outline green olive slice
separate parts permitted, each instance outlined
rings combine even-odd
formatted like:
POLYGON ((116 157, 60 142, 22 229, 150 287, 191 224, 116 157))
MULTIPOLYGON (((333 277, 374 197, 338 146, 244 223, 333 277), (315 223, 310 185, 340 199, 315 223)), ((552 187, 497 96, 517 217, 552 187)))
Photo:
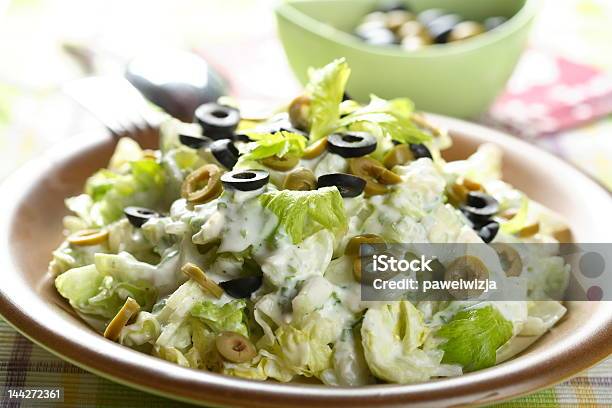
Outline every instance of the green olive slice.
POLYGON ((506 276, 511 277, 517 277, 521 275, 523 267, 523 263, 519 254, 511 245, 503 243, 493 243, 489 245, 496 251, 496 252, 500 260, 501 264, 506 276))
MULTIPOLYGON (((445 272, 445 281, 481 281, 486 280, 489 276, 489 272, 487 268, 480 258, 468 255, 457 258, 449 264, 445 272)), ((476 297, 483 293, 483 289, 478 288, 478 284, 474 289, 447 289, 450 295, 457 299, 466 299, 476 297)))
POLYGON ((462 205, 466 202, 469 191, 463 184, 455 183, 451 183, 453 184, 448 185, 446 191, 447 198, 449 203, 455 207, 458 207, 462 205))
POLYGON ((256 356, 257 352, 256 348, 250 340, 244 336, 238 333, 229 331, 226 331, 219 333, 215 339, 216 348, 223 358, 231 362, 238 363, 242 363, 250 361, 254 357, 256 356))
POLYGON ((224 292, 224 290, 215 282, 208 278, 202 269, 195 265, 191 263, 187 263, 181 268, 182 272, 186 274, 190 278, 196 282, 201 288, 207 291, 217 298, 221 298, 224 292))
POLYGON ((261 160, 262 164, 271 169, 279 171, 287 171, 293 169, 299 162, 299 158, 290 155, 286 155, 281 157, 275 155, 275 156, 268 157, 261 160))
POLYGON ((314 159, 320 155, 326 150, 327 146, 327 138, 322 138, 311 144, 305 149, 303 153, 302 158, 306 160, 314 159))
POLYGON ((391 169, 397 165, 403 165, 408 163, 414 160, 414 155, 409 146, 405 144, 395 146, 391 151, 389 151, 386 155, 383 160, 383 164, 386 168, 391 169))
POLYGON ((105 329, 104 333, 104 337, 114 341, 118 339, 121 331, 123 327, 127 324, 131 317, 140 311, 140 307, 138 303, 132 298, 128 297, 124 304, 105 329))
POLYGON ((385 194, 387 190, 386 186, 388 185, 400 183, 402 180, 400 176, 389 170, 376 160, 368 157, 361 157, 349 159, 349 168, 351 173, 362 178, 367 182, 364 191, 366 196, 385 194))
POLYGON ((293 100, 289 106, 288 111, 291 124, 297 129, 307 131, 310 127, 310 107, 311 101, 309 97, 305 95, 302 95, 297 97, 293 100))
POLYGON ((555 239, 561 243, 571 243, 573 240, 572 234, 571 230, 567 227, 565 227, 560 229, 553 232, 552 235, 555 239))
POLYGON ((100 244, 108 240, 109 234, 108 230, 86 229, 74 233, 67 238, 68 243, 77 246, 91 246, 95 245, 100 244))
POLYGON ((182 185, 181 195, 191 204, 202 204, 210 201, 219 196, 223 190, 220 178, 222 173, 221 169, 217 166, 213 164, 207 164, 194 171, 186 177, 182 185))
POLYGON ((317 187, 317 180, 315 176, 311 170, 302 167, 292 171, 285 178, 283 184, 283 189, 299 191, 306 191, 315 190, 317 187))
POLYGON ((360 248, 361 244, 384 244, 385 240, 380 236, 376 234, 365 234, 352 237, 348 242, 345 249, 345 255, 350 256, 360 256, 360 248))
POLYGON ((519 231, 518 231, 516 235, 521 238, 527 238, 532 236, 538 233, 540 229, 540 225, 539 222, 535 222, 524 227, 519 231))

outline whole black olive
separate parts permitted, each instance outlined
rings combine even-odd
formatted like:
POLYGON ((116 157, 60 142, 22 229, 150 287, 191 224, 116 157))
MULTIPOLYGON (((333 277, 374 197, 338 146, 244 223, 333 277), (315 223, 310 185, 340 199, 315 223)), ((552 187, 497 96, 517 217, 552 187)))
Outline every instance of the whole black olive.
POLYGON ((489 31, 494 29, 500 26, 505 23, 508 19, 505 17, 499 16, 495 16, 497 17, 491 17, 487 18, 484 22, 484 24, 486 31, 489 31))
POLYGON ((158 213, 150 209, 139 207, 132 206, 124 208, 124 213, 129 221, 134 227, 139 228, 143 225, 149 220, 153 218, 159 217, 158 213))
POLYGON ((479 227, 487 223, 490 218, 499 211, 499 203, 491 196, 485 193, 477 191, 471 191, 467 194, 466 203, 461 209, 469 220, 473 222, 475 226, 479 227))
POLYGON ((366 185, 366 181, 359 177, 343 173, 333 173, 320 176, 317 180, 317 188, 336 186, 342 197, 349 198, 355 197, 361 194, 364 190, 366 185))
POLYGON ((208 145, 212 141, 209 138, 181 133, 179 136, 179 141, 184 145, 191 148, 195 149, 199 149, 208 145))
POLYGON ((258 190, 267 184, 269 180, 269 173, 264 170, 235 170, 226 173, 221 176, 221 180, 225 188, 229 190, 250 191, 258 190))
POLYGON ((231 170, 237 162, 239 155, 238 151, 231 139, 220 139, 222 140, 217 140, 211 143, 210 148, 213 155, 218 162, 228 169, 231 170))
POLYGON ((397 10, 408 11, 410 10, 409 6, 403 1, 393 0, 388 0, 380 3, 377 8, 377 11, 388 12, 397 10))
POLYGON ((359 37, 366 43, 372 45, 381 46, 385 46, 392 45, 396 43, 396 38, 392 31, 386 28, 376 28, 378 29, 364 30, 360 30, 359 37))
POLYGON ((202 127, 204 135, 212 139, 231 139, 237 127, 240 120, 240 116, 239 111, 235 108, 215 103, 208 103, 198 107, 195 112, 195 119, 202 127))
POLYGON ((433 9, 429 9, 425 10, 418 14, 417 18, 423 25, 427 26, 436 19, 442 16, 447 13, 444 10, 435 8, 431 8, 433 9))
POLYGON ((423 144, 410 144, 409 147, 414 156, 415 160, 421 158, 432 158, 432 155, 429 149, 423 144))
POLYGON ((495 221, 491 221, 478 229, 477 232, 478 236, 486 243, 490 243, 494 239, 497 234, 499 230, 499 223, 495 221))
POLYGON ((261 287, 262 283, 262 275, 258 276, 252 276, 234 279, 228 281, 220 282, 219 285, 230 296, 238 299, 249 298, 251 294, 261 287))
POLYGON ((446 43, 449 35, 455 26, 460 23, 462 19, 459 15, 455 14, 448 14, 439 17, 430 22, 427 26, 431 36, 435 40, 433 41, 440 44, 442 43, 446 43))
POLYGON ((332 153, 337 154, 345 158, 351 158, 364 156, 375 151, 377 146, 377 141, 375 137, 365 132, 348 132, 346 133, 337 133, 333 134, 328 137, 327 149, 332 153))

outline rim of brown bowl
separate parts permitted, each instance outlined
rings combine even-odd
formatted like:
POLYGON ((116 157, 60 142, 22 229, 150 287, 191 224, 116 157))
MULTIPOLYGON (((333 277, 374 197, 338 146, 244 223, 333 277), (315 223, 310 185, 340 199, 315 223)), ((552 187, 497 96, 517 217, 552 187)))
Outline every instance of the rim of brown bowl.
MULTIPOLYGON (((526 394, 562 381, 606 358, 612 351, 612 302, 568 302, 569 315, 548 334, 514 359, 491 368, 458 377, 410 385, 380 385, 358 388, 337 388, 308 384, 284 384, 246 380, 185 368, 132 350, 105 339, 80 321, 55 291, 46 270, 51 251, 60 241, 61 215, 65 214, 62 198, 79 192, 86 177, 105 164, 110 156, 114 142, 105 132, 97 132, 70 139, 27 164, 7 179, 0 188, 0 268, 4 275, 0 282, 0 314, 14 327, 29 339, 62 358, 93 373, 132 387, 170 398, 201 404, 261 407, 304 406, 370 407, 375 406, 472 406, 492 403, 526 394)), ((555 157, 528 144, 493 130, 459 120, 431 115, 432 119, 454 132, 455 144, 446 155, 451 158, 465 157, 483 142, 493 142, 503 148, 505 177, 533 197, 570 218, 575 238, 582 242, 610 242, 605 225, 612 225, 612 200, 607 192, 583 174, 555 157)), ((150 148, 155 143, 150 139, 139 141, 150 148)))

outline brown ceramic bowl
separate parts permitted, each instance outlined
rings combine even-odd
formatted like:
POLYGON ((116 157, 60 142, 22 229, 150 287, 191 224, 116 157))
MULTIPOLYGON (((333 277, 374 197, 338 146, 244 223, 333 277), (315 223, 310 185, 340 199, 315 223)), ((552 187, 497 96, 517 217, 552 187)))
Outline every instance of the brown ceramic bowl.
MULTIPOLYGON (((303 406, 369 407, 394 406, 461 406, 491 403, 528 393, 564 380, 609 356, 612 350, 612 306, 605 302, 572 302, 567 304, 569 311, 566 318, 548 334, 516 358, 495 367, 459 377, 412 385, 384 385, 350 389, 307 384, 284 384, 243 380, 184 368, 121 346, 98 335, 77 317, 55 291, 46 270, 51 252, 61 240, 61 218, 65 213, 63 199, 80 191, 87 176, 106 164, 115 143, 103 133, 79 136, 30 163, 7 180, 0 188, 0 256, 0 313, 7 321, 28 338, 63 358, 89 371, 130 386, 172 398, 203 404, 262 407, 303 406)), ((464 158, 483 142, 496 142, 505 151, 504 170, 505 178, 539 201, 566 216, 571 222, 575 238, 578 242, 605 242, 610 240, 609 228, 612 224, 612 201, 609 194, 592 181, 565 163, 527 144, 486 128, 442 117, 432 117, 454 132, 455 145, 446 155, 452 159, 464 158)), ((153 146, 154 140, 142 140, 143 145, 153 146)))

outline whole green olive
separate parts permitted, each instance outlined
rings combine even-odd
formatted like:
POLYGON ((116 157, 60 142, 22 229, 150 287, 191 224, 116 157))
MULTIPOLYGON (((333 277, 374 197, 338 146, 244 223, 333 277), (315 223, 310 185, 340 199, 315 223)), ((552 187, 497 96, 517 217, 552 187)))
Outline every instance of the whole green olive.
POLYGON ((372 245, 377 244, 384 244, 385 240, 380 236, 376 234, 361 234, 353 237, 349 240, 345 249, 345 255, 350 256, 360 256, 360 248, 361 244, 368 244, 372 245))
POLYGON ((432 44, 433 42, 432 38, 430 37, 428 33, 423 33, 416 36, 404 37, 401 42, 401 45, 404 50, 411 51, 416 51, 426 47, 427 46, 432 44))
POLYGON ((288 110, 291 124, 296 128, 300 130, 307 131, 310 129, 310 109, 311 99, 306 95, 302 95, 295 98, 291 103, 288 110))
POLYGON ((285 178, 283 185, 283 189, 301 191, 306 191, 313 190, 317 188, 317 180, 315 176, 312 171, 306 168, 301 167, 289 173, 285 178))
POLYGON ((398 31, 398 35, 402 38, 419 36, 427 32, 426 27, 419 21, 414 20, 412 21, 407 21, 400 27, 398 31))
POLYGON ((465 40, 476 36, 485 32, 485 27, 481 24, 477 22, 471 21, 463 21, 456 25, 451 31, 448 37, 448 42, 452 42, 465 40))
POLYGON ((392 10, 387 13, 385 23, 387 28, 392 31, 396 32, 407 22, 415 20, 416 16, 412 13, 405 10, 392 10))
POLYGON ((182 185, 181 192, 182 197, 186 199, 191 204, 200 204, 208 202, 220 195, 223 189, 222 184, 220 180, 222 173, 221 169, 217 166, 213 164, 207 164, 190 173, 185 179, 182 185))

